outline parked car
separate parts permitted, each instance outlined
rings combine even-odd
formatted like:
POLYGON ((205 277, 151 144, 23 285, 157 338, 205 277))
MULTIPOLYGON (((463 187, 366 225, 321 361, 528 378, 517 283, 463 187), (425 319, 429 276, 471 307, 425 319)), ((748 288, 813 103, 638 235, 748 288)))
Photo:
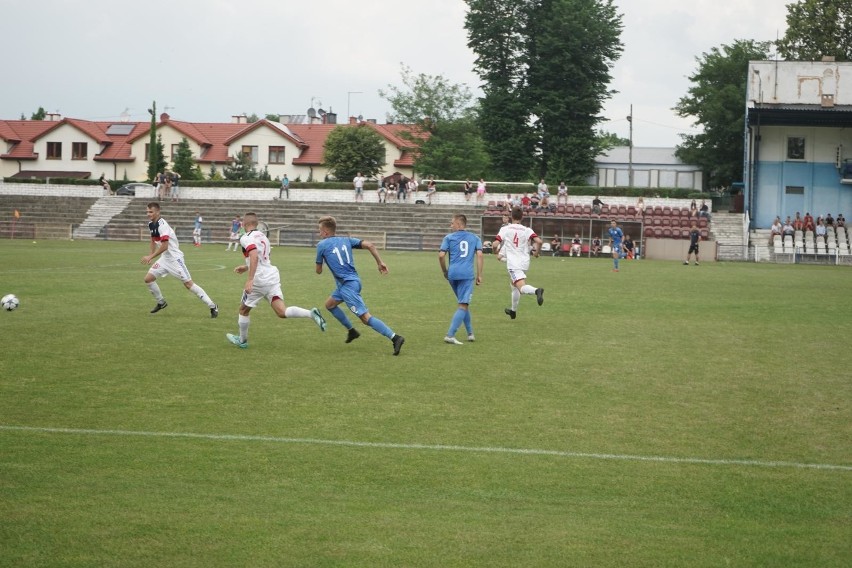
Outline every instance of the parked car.
POLYGON ((116 195, 123 196, 135 196, 137 189, 149 189, 154 190, 154 186, 147 183, 137 182, 121 185, 116 191, 116 195))

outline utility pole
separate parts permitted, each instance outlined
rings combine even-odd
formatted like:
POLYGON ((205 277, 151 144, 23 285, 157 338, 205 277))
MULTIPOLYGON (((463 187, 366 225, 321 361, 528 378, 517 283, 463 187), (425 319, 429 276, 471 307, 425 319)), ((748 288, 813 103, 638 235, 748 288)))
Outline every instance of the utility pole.
POLYGON ((634 184, 633 159, 633 122, 632 124, 633 116, 633 109, 631 103, 630 108, 630 113, 627 117, 629 124, 629 153, 628 176, 629 176, 628 185, 632 188, 634 184))

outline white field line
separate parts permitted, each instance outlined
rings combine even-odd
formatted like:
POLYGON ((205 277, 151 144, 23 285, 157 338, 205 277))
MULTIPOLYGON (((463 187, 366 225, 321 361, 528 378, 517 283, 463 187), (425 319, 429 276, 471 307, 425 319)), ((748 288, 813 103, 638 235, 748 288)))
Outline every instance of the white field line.
POLYGON ((598 460, 632 461, 702 465, 808 469, 842 471, 852 471, 852 466, 829 464, 737 459, 722 459, 683 457, 649 456, 623 454, 589 453, 553 450, 487 447, 370 442, 246 435, 210 434, 175 432, 161 432, 85 429, 7 425, 0 425, 0 431, 11 432, 51 433, 90 436, 112 436, 211 440, 216 441, 229 441, 260 442, 282 444, 300 444, 363 448, 487 453, 561 457, 598 460))

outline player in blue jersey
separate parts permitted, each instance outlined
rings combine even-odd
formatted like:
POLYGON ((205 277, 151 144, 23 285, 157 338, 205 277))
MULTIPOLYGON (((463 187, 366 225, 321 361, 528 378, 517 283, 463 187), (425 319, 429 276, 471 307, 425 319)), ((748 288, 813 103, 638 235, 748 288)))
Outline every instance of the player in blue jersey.
POLYGON ((623 238, 623 231, 617 224, 616 220, 611 220, 611 226, 608 231, 614 266, 613 271, 618 273, 619 269, 619 260, 621 256, 623 244, 622 242, 623 238))
POLYGON ((382 260, 374 244, 368 241, 355 238, 336 236, 336 221, 334 217, 326 216, 319 219, 318 226, 321 241, 317 244, 316 267, 316 274, 322 274, 324 261, 335 278, 336 288, 327 300, 325 306, 331 313, 348 331, 346 344, 358 338, 360 334, 354 327, 343 310, 339 308, 339 303, 345 303, 353 314, 359 317, 362 322, 393 342, 393 355, 398 355, 405 340, 401 335, 395 333, 383 322, 370 314, 361 296, 361 281, 354 265, 353 249, 367 249, 375 259, 380 273, 384 275, 388 273, 388 269, 382 260))
POLYGON ((484 261, 480 237, 466 230, 466 216, 462 214, 457 214, 452 217, 451 228, 453 232, 444 237, 439 252, 439 262, 444 276, 449 282, 458 302, 458 307, 451 321, 448 332, 444 339, 447 344, 462 345, 455 337, 456 332, 463 322, 468 335, 468 341, 475 341, 469 309, 469 305, 472 298, 474 286, 481 284, 484 261), (446 256, 449 256, 449 269, 447 265, 446 256))

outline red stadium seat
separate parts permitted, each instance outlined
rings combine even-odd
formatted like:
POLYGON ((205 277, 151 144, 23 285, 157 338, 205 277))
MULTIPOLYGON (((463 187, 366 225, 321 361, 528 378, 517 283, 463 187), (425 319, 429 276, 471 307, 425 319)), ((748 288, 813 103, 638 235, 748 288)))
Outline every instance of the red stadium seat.
POLYGON ((654 236, 654 230, 651 226, 646 226, 644 230, 644 235, 647 239, 654 236))
POLYGON ((664 227, 662 230, 662 237, 665 238, 672 238, 673 232, 672 234, 672 229, 669 227, 664 227))

